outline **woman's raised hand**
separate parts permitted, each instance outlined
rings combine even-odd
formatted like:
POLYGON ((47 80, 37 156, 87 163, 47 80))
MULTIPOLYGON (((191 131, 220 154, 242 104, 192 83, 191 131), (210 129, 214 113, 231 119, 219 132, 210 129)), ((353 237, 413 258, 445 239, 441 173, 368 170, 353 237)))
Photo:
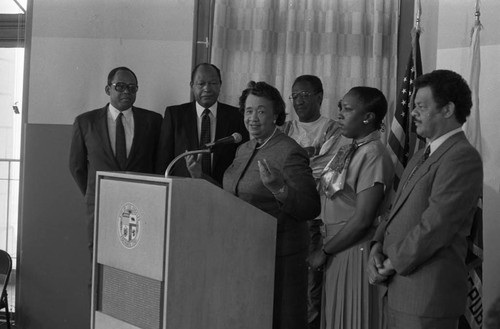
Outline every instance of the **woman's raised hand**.
POLYGON ((266 159, 258 160, 258 164, 260 175, 261 181, 274 195, 278 194, 283 191, 285 185, 282 173, 277 168, 270 166, 266 159))

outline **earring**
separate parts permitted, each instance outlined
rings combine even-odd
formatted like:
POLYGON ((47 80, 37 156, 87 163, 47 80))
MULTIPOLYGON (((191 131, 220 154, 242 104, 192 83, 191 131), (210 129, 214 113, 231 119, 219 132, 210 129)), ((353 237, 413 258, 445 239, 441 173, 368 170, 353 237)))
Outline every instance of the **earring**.
POLYGON ((364 124, 368 124, 369 121, 368 120, 364 120, 363 122, 364 124))

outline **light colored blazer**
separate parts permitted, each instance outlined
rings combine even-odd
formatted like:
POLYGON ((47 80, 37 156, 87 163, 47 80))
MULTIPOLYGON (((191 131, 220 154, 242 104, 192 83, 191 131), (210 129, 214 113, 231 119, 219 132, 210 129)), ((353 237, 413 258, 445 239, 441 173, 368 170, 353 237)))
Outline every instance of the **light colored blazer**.
POLYGON ((467 270, 465 264, 467 245, 466 238, 470 233, 475 209, 482 191, 483 176, 482 163, 479 153, 472 147, 462 132, 452 136, 436 149, 415 173, 413 177, 404 189, 403 188, 410 173, 423 153, 423 149, 415 155, 406 168, 394 200, 390 215, 378 228, 374 239, 382 243, 384 254, 389 257, 397 272, 389 281, 387 294, 389 307, 400 312, 426 317, 456 317, 464 313, 467 291, 467 270))

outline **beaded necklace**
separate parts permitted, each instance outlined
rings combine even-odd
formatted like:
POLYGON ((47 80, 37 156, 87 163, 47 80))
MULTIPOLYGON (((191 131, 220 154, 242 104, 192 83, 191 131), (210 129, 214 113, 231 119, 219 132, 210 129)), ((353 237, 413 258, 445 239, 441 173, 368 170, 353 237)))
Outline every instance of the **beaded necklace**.
POLYGON ((268 142, 275 134, 278 128, 276 126, 273 132, 270 137, 269 137, 260 145, 255 147, 257 148, 254 149, 260 149, 265 146, 268 142))

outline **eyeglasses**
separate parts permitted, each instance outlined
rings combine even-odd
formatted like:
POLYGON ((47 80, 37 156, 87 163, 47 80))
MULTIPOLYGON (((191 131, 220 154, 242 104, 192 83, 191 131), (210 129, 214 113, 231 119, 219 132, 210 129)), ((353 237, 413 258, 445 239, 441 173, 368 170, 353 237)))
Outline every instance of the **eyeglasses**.
POLYGON ((294 101, 298 99, 299 97, 304 100, 308 99, 312 96, 318 93, 319 92, 313 92, 313 93, 305 91, 303 91, 296 93, 292 93, 289 97, 290 100, 294 101))
POLYGON ((130 93, 135 94, 138 90, 138 85, 134 84, 128 84, 120 82, 116 83, 113 83, 111 84, 117 92, 123 92, 127 89, 130 93))

